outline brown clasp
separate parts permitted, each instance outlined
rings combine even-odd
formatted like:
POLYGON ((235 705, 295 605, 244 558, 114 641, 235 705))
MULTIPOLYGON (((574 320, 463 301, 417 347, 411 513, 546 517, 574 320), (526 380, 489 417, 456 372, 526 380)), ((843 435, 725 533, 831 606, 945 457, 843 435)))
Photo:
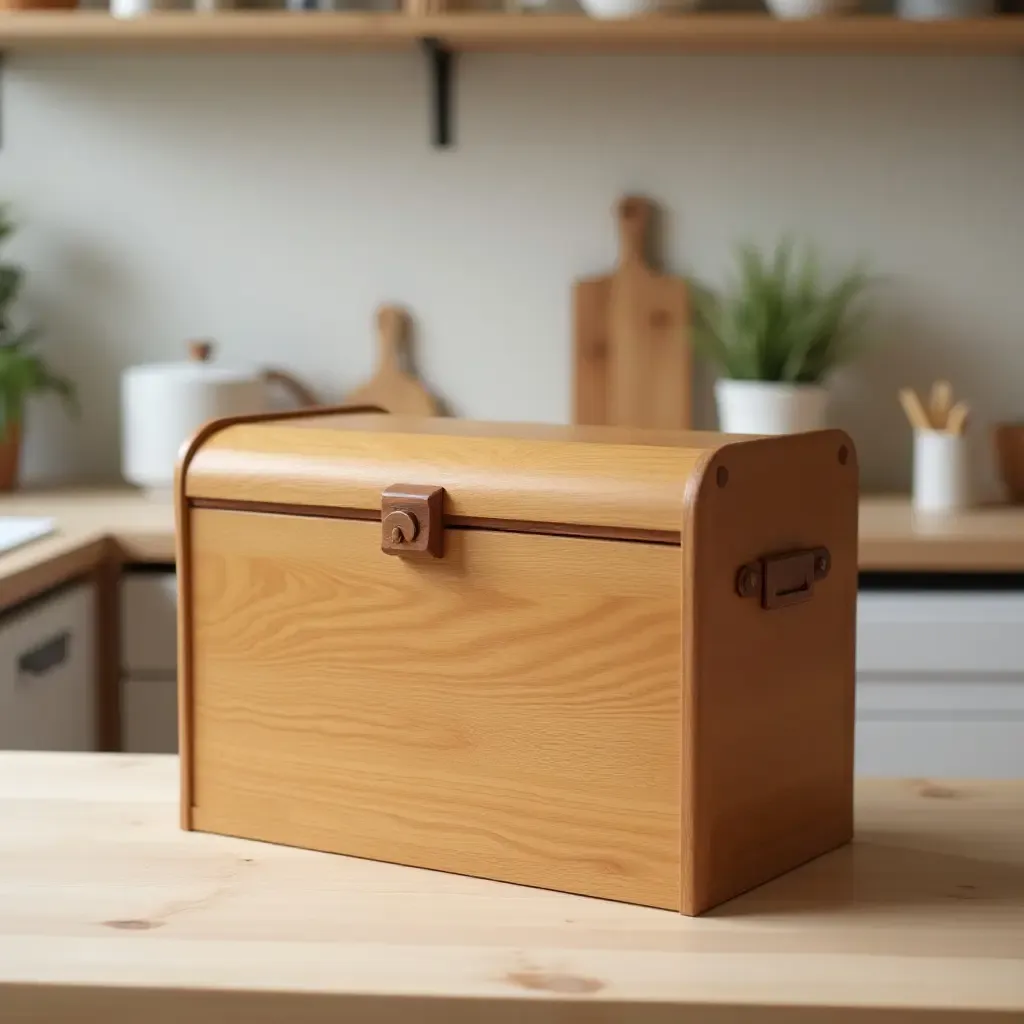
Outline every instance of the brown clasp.
POLYGON ((769 610, 801 603, 812 598, 815 582, 826 578, 831 568, 831 557, 827 548, 820 547, 767 556, 742 566, 737 573, 736 582, 737 593, 744 598, 759 597, 762 608, 769 610))
POLYGON ((388 554, 404 556, 422 554, 428 554, 434 557, 442 557, 444 536, 443 509, 444 489, 426 486, 395 484, 382 493, 382 550, 388 554))

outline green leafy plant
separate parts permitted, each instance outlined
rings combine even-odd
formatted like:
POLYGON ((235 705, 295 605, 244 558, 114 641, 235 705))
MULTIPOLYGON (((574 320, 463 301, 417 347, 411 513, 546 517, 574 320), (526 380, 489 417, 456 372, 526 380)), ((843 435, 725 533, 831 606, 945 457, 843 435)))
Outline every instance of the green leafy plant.
MULTIPOLYGON (((35 349, 39 334, 33 327, 18 329, 12 324, 11 309, 18 297, 23 283, 24 275, 21 267, 8 263, 0 263, 0 439, 12 439, 18 436, 23 418, 26 401, 30 395, 50 392, 59 395, 73 411, 77 410, 75 391, 70 381, 53 371, 35 349)), ((0 245, 12 235, 15 229, 7 207, 0 204, 0 245)))
POLYGON ((867 311, 857 303, 872 279, 860 265, 833 281, 827 281, 817 252, 809 243, 799 249, 789 237, 778 244, 770 257, 761 254, 753 245, 743 245, 738 250, 738 277, 722 295, 699 285, 693 289, 695 309, 695 341, 704 354, 732 379, 798 383, 819 383, 831 370, 854 355, 862 345, 867 311))

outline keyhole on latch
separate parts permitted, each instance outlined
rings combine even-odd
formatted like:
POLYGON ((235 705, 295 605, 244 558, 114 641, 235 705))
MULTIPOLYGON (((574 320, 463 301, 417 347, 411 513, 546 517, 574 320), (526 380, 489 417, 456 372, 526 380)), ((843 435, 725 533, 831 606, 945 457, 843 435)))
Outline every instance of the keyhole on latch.
POLYGON ((392 545, 397 546, 410 543, 415 539, 418 532, 418 523, 414 516, 403 510, 395 510, 386 517, 384 525, 390 529, 389 536, 392 545))

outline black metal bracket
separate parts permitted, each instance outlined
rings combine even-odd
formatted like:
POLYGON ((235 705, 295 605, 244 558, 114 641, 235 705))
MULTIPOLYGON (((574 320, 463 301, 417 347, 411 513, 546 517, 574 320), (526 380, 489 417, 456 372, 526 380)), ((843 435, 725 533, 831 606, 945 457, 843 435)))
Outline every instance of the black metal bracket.
POLYGON ((432 117, 431 136, 432 144, 437 148, 447 148, 452 145, 451 128, 451 83, 454 54, 435 37, 427 37, 422 40, 422 47, 429 60, 431 83, 431 113, 432 117))
POLYGON ((6 55, 4 51, 0 50, 0 149, 3 149, 4 135, 4 98, 3 87, 5 83, 4 78, 6 68, 5 65, 6 55))

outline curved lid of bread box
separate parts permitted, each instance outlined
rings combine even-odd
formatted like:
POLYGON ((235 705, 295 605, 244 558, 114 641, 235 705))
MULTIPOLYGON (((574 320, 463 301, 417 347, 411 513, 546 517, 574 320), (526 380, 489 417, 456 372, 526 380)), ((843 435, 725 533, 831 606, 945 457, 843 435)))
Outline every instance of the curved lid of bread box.
POLYGON ((583 527, 616 535, 663 534, 658 540, 679 542, 686 486, 716 449, 738 438, 705 432, 673 432, 525 424, 482 423, 451 418, 424 419, 374 414, 353 415, 322 410, 318 413, 252 418, 209 425, 183 452, 178 475, 184 498, 191 503, 309 514, 380 514, 382 492, 398 484, 445 488, 445 520, 503 520, 550 528, 583 527))

